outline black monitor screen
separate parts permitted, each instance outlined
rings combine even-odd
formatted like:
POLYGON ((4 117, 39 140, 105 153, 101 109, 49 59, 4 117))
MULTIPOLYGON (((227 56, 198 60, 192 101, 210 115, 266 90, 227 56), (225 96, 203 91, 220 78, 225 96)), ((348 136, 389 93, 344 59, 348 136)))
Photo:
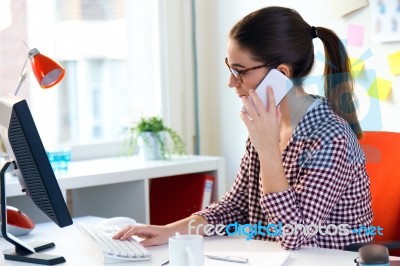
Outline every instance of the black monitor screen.
MULTIPOLYGON (((9 169, 9 165, 13 165, 23 190, 32 200, 38 208, 60 227, 64 227, 73 224, 72 220, 63 196, 50 163, 26 101, 15 96, 10 95, 0 98, 0 131, 2 139, 6 147, 9 158, 7 167, 3 166, 1 170, 2 174, 1 198, 3 203, 6 203, 6 199, 5 172, 9 169)), ((11 235, 7 234, 5 226, 2 226, 2 234, 6 233, 5 238, 16 246, 16 250, 24 247, 33 250, 23 244, 21 248, 20 242, 11 235)), ((4 253, 6 259, 18 260, 30 262, 25 255, 21 257, 16 253, 16 257, 8 256, 4 253)), ((5 209, 2 205, 2 214, 5 209)), ((7 215, 3 215, 2 220, 4 222, 3 217, 7 215)), ((35 250, 37 248, 31 247, 35 250)))
POLYGON ((35 204, 52 220, 61 227, 70 225, 72 221, 63 197, 54 174, 38 132, 27 104, 24 99, 13 106, 9 127, 8 137, 17 165, 21 173, 20 183, 25 188, 26 192, 32 199, 35 204))

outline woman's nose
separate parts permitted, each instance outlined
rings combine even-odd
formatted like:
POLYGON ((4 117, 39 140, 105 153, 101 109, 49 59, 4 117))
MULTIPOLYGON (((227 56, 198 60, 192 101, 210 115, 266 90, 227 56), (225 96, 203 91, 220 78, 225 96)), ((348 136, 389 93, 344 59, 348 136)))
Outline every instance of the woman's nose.
POLYGON ((234 76, 233 74, 230 74, 228 84, 229 87, 232 88, 238 87, 239 84, 240 86, 240 84, 234 76))

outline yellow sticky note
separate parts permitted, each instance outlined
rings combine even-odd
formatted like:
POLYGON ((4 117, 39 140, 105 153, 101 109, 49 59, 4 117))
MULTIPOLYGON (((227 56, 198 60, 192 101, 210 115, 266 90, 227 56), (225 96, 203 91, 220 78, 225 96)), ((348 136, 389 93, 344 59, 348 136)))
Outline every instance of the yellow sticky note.
POLYGON ((355 58, 350 58, 351 67, 351 71, 353 75, 355 78, 359 76, 361 72, 365 69, 365 62, 363 60, 355 58))
POLYGON ((371 85, 368 91, 368 95, 375 98, 382 100, 383 100, 387 99, 391 90, 392 86, 392 85, 391 81, 380 78, 376 78, 372 84, 371 85))
POLYGON ((391 70, 391 74, 396 75, 400 75, 400 51, 393 53, 388 56, 390 69, 391 70))

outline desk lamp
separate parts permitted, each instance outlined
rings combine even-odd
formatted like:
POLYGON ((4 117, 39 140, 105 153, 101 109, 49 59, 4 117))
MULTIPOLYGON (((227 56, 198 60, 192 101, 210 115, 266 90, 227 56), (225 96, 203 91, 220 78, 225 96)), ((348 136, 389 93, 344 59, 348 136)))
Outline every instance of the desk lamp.
POLYGON ((14 95, 18 95, 17 94, 22 84, 28 75, 30 69, 25 67, 29 58, 31 62, 31 67, 37 80, 39 84, 42 88, 49 88, 55 85, 60 82, 63 78, 65 73, 65 69, 60 65, 56 62, 46 56, 42 54, 35 48, 32 48, 29 52, 22 69, 19 81, 14 95))

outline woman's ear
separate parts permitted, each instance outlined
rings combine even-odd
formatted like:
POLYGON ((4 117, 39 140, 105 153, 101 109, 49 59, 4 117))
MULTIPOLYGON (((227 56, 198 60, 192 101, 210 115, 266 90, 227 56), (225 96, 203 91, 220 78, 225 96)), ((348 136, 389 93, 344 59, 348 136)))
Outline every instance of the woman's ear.
POLYGON ((282 73, 289 78, 290 78, 292 74, 291 71, 290 67, 288 65, 284 64, 280 64, 276 69, 280 71, 282 73))

